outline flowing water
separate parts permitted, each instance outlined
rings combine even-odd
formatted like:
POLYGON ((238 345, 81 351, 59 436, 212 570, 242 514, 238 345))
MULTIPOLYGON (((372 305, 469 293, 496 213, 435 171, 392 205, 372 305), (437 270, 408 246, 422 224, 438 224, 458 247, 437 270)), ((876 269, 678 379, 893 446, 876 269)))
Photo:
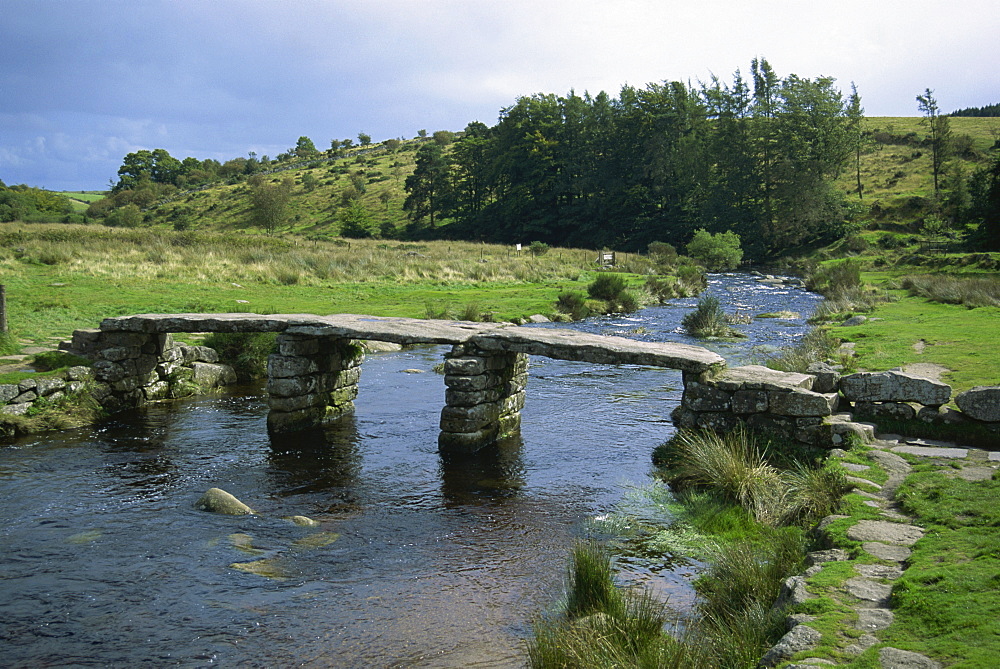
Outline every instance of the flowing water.
MULTIPOLYGON (((260 388, 158 405, 116 417, 95 428, 22 439, 0 449, 0 666, 521 667, 531 622, 558 601, 569 550, 589 519, 612 508, 628 486, 648 482, 651 450, 673 433, 668 417, 681 398, 681 379, 678 371, 626 366, 617 367, 532 358, 521 435, 473 456, 442 456, 435 445, 445 386, 432 367, 443 358, 442 346, 372 355, 365 361, 355 413, 324 433, 268 441, 265 396, 260 388), (256 509, 256 516, 231 517, 196 511, 193 503, 209 487, 222 487, 256 509), (300 526, 284 519, 299 514, 315 519, 318 526, 300 526)), ((765 286, 745 275, 715 275, 709 288, 729 311, 811 313, 819 298, 802 290, 765 286)), ((679 321, 698 301, 690 298, 627 316, 592 319, 569 327, 654 341, 696 342, 680 332, 679 321)), ((736 364, 745 363, 751 347, 788 345, 805 331, 804 320, 760 320, 743 327, 748 341, 707 344, 736 364)), ((681 604, 690 599, 691 566, 662 563, 635 567, 635 576, 681 604)))

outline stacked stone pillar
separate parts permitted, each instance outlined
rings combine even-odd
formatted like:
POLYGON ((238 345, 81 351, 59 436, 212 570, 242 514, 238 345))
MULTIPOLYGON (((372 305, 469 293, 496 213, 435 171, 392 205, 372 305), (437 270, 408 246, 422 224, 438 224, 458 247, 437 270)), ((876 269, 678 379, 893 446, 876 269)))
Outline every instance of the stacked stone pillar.
POLYGON ((458 344, 446 356, 444 367, 444 379, 446 387, 445 406, 441 413, 439 447, 443 450, 472 452, 520 429, 520 411, 524 406, 528 364, 527 354, 481 350, 469 344, 458 344))
POLYGON ((280 334, 277 340, 278 352, 268 358, 268 429, 270 434, 280 434, 323 426, 354 409, 353 401, 357 395, 363 354, 360 345, 352 340, 339 337, 291 334, 280 334))

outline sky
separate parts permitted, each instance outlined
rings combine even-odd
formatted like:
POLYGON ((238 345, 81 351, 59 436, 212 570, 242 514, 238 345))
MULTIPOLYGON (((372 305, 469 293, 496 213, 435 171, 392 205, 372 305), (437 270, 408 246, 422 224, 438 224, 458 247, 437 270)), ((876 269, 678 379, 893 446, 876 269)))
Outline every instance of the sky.
POLYGON ((127 152, 164 147, 173 157, 226 160, 254 153, 273 157, 293 147, 300 136, 310 137, 321 150, 333 140, 369 134, 374 141, 414 137, 420 129, 461 131, 472 120, 495 125, 502 109, 526 94, 607 91, 614 98, 625 84, 637 87, 670 80, 698 83, 716 76, 727 82, 738 69, 747 75, 753 58, 766 58, 779 76, 834 77, 846 98, 854 81, 868 116, 918 116, 915 97, 930 88, 942 111, 1000 103, 1000 10, 993 0, 505 0, 0 0, 0 181, 58 190, 107 189, 127 152))

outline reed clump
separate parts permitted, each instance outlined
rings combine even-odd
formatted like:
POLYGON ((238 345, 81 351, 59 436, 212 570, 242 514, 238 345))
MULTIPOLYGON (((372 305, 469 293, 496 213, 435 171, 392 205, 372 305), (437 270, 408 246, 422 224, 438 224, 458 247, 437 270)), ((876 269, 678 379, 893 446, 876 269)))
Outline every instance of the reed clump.
POLYGON ((975 277, 948 275, 912 275, 901 278, 900 285, 912 296, 923 297, 936 302, 963 305, 969 308, 989 306, 995 307, 1000 306, 1000 277, 993 276, 975 277))
POLYGON ((755 666, 764 653, 784 632, 784 609, 775 606, 785 578, 801 570, 807 544, 806 528, 819 518, 835 512, 849 487, 841 470, 821 466, 818 453, 802 451, 738 428, 722 436, 712 431, 682 432, 655 451, 654 462, 675 496, 666 506, 674 522, 650 541, 675 554, 688 548, 709 565, 694 583, 698 598, 692 615, 672 625, 666 603, 657 604, 646 590, 615 587, 615 569, 607 549, 591 542, 575 548, 562 615, 538 624, 528 649, 532 667, 722 667, 731 668, 755 666))

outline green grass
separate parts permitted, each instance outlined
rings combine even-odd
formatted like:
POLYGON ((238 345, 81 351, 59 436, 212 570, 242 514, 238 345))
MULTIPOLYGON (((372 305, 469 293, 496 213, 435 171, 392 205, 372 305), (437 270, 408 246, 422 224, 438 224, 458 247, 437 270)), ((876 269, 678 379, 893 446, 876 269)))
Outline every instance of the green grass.
POLYGON ((853 327, 831 327, 830 334, 845 341, 855 342, 857 368, 878 371, 919 362, 938 364, 950 370, 943 377, 953 388, 953 394, 981 385, 994 385, 1000 383, 1000 355, 996 355, 995 338, 1000 330, 1000 307, 967 308, 963 306, 933 302, 921 297, 902 296, 898 301, 880 304, 870 313, 867 322, 853 327))
POLYGON ((914 545, 908 568, 893 589, 893 606, 897 621, 886 633, 886 642, 901 648, 925 652, 956 667, 974 667, 993 666, 1000 650, 1000 480, 970 482, 931 471, 912 474, 897 492, 906 512, 916 515, 918 522, 927 528, 927 535, 914 545))
POLYGON ((454 242, 432 242, 418 246, 370 241, 353 243, 350 248, 334 243, 301 241, 236 234, 225 235, 151 230, 117 230, 96 226, 0 224, 0 270, 6 289, 11 337, 41 342, 50 337, 66 337, 76 328, 95 328, 103 318, 140 313, 227 312, 284 313, 352 313, 423 318, 429 306, 457 317, 474 304, 478 313, 497 321, 522 319, 537 313, 553 315, 558 294, 569 290, 583 292, 594 275, 592 252, 557 248, 541 257, 511 254, 506 247, 454 242))

